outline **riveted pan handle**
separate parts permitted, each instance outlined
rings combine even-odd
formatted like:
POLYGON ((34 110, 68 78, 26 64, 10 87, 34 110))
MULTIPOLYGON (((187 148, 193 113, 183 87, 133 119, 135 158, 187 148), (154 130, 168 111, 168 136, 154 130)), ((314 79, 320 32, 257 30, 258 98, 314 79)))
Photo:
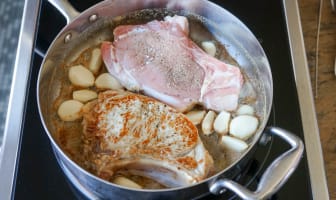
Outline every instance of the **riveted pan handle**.
MULTIPOLYGON (((75 18, 80 14, 68 1, 69 0, 48 0, 48 2, 52 4, 65 18, 66 19, 66 23, 68 24, 75 18)), ((44 57, 46 52, 46 48, 45 50, 37 45, 35 47, 35 52, 42 57, 44 57)))
POLYGON ((80 14, 68 1, 69 0, 47 0, 66 18, 67 24, 68 24, 76 17, 80 14))
POLYGON ((291 149, 287 151, 275 160, 272 163, 266 170, 262 176, 256 191, 251 191, 237 183, 231 180, 227 179, 220 179, 215 181, 210 187, 210 192, 217 195, 223 192, 228 189, 234 192, 243 199, 264 199, 270 196, 276 192, 287 180, 297 167, 301 159, 303 153, 304 147, 303 143, 300 138, 289 132, 280 128, 270 127, 265 132, 279 137, 287 142, 291 145, 291 149))

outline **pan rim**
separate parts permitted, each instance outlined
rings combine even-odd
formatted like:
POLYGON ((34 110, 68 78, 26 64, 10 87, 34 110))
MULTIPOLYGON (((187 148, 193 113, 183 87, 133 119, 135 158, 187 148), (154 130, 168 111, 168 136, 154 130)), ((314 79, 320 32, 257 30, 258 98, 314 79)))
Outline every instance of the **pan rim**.
MULTIPOLYGON (((213 175, 199 182, 189 185, 178 187, 173 188, 155 189, 136 189, 124 187, 110 182, 100 178, 86 170, 74 161, 66 154, 62 148, 56 141, 49 130, 42 112, 40 94, 40 88, 41 76, 42 72, 50 51, 54 48, 55 42, 62 38, 74 22, 81 20, 89 15, 94 12, 96 8, 99 8, 106 5, 109 1, 104 1, 95 5, 82 13, 82 14, 69 24, 64 27, 59 33, 48 49, 47 53, 42 62, 41 67, 39 71, 37 83, 37 101, 39 114, 45 131, 52 145, 52 148, 56 148, 56 152, 55 150, 54 153, 61 154, 62 159, 64 159, 78 170, 91 178, 112 186, 122 188, 127 190, 131 190, 143 192, 169 192, 179 190, 181 190, 206 183, 216 179, 224 174, 239 163, 243 159, 244 159, 257 144, 261 137, 265 128, 270 115, 271 110, 271 106, 266 108, 263 121, 259 125, 258 131, 255 133, 255 137, 243 154, 239 156, 239 159, 237 159, 225 168, 213 175)), ((197 1, 205 2, 209 4, 213 7, 224 11, 226 15, 230 15, 233 19, 238 20, 234 22, 236 22, 248 32, 248 34, 252 35, 257 42, 257 40, 253 33, 249 30, 247 26, 243 23, 235 16, 225 9, 216 4, 205 0, 199 0, 197 1)), ((268 90, 271 94, 268 100, 266 98, 265 102, 268 101, 272 104, 273 100, 273 84, 272 75, 270 70, 270 66, 264 51, 260 44, 258 42, 259 48, 266 59, 266 63, 268 74, 270 77, 270 86, 271 90, 268 90)))

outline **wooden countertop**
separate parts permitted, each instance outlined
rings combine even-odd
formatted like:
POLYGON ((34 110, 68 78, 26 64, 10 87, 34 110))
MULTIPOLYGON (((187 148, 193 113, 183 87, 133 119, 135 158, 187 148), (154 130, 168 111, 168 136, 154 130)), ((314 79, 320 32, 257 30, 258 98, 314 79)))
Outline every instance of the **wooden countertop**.
POLYGON ((334 65, 336 54, 336 12, 332 12, 331 1, 323 1, 322 10, 319 41, 318 68, 318 74, 317 79, 315 75, 316 49, 316 44, 319 14, 320 1, 312 0, 299 0, 299 6, 303 33, 306 51, 313 90, 316 97, 315 100, 316 111, 320 133, 320 137, 323 151, 330 199, 336 199, 336 78, 334 69, 334 65), (316 81, 317 80, 317 86, 318 91, 316 96, 315 85, 316 81))

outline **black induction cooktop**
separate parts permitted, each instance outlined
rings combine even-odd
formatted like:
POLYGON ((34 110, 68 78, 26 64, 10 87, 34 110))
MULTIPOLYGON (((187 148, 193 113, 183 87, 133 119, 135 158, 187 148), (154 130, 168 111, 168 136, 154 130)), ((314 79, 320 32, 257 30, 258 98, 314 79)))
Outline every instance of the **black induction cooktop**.
MULTIPOLYGON (((303 131, 290 51, 283 5, 281 0, 262 0, 256 1, 234 0, 213 1, 231 12, 250 28, 260 42, 269 60, 274 82, 274 104, 269 124, 286 129, 297 135, 304 141, 303 131)), ((51 146, 42 126, 38 112, 36 97, 36 86, 39 67, 42 61, 42 57, 35 53, 31 66, 30 83, 27 93, 27 105, 25 111, 24 124, 16 171, 15 191, 12 195, 13 199, 75 199, 81 197, 67 181, 53 154, 51 146)), ((264 169, 277 157, 290 147, 274 137, 267 146, 261 146, 256 151, 255 157, 237 180, 251 189, 255 188, 264 169)), ((40 13, 36 43, 36 49, 43 52, 48 48, 53 39, 65 24, 63 17, 46 1, 42 1, 40 13)), ((306 199, 312 199, 312 194, 306 156, 305 151, 303 157, 298 167, 285 185, 274 195, 269 199, 306 199)), ((93 0, 72 0, 71 2, 80 12, 98 2, 93 0)), ((199 199, 224 199, 206 194, 199 199)), ((234 199, 233 195, 225 198, 234 199)))

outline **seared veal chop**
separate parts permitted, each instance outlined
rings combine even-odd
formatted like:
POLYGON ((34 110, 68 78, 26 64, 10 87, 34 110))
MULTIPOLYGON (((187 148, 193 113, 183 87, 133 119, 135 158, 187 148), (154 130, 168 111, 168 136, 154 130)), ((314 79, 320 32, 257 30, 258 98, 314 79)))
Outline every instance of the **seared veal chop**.
POLYGON ((153 179, 162 184, 170 187, 174 187, 192 184, 200 181, 207 177, 213 166, 213 162, 212 158, 204 146, 198 134, 198 130, 183 114, 179 113, 170 107, 154 99, 137 94, 121 91, 107 91, 99 94, 98 99, 90 103, 83 109, 84 115, 83 126, 84 154, 86 161, 86 166, 94 173, 103 178, 108 180, 112 178, 118 170, 127 170, 132 173, 153 179))
POLYGON ((239 95, 243 82, 243 78, 239 68, 225 63, 207 54, 192 41, 188 36, 189 31, 187 18, 182 16, 168 17, 163 21, 159 21, 155 20, 143 25, 121 25, 114 29, 114 42, 104 42, 101 47, 103 59, 109 72, 116 78, 128 89, 134 91, 142 90, 146 94, 166 103, 174 107, 179 111, 184 111, 190 108, 197 103, 203 104, 206 108, 218 111, 224 110, 231 111, 237 108, 239 95))

